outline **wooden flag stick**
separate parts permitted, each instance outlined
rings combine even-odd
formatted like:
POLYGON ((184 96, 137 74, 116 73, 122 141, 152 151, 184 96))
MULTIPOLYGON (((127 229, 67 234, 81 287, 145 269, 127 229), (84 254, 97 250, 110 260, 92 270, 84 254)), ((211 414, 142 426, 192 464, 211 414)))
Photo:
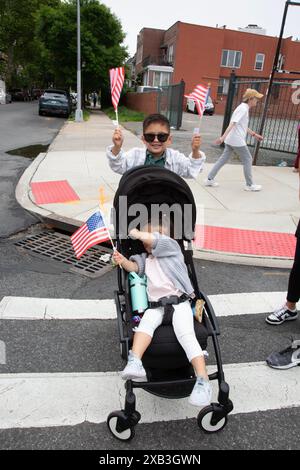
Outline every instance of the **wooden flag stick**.
POLYGON ((104 214, 104 203, 106 199, 105 198, 104 188, 101 186, 100 185, 99 191, 100 195, 99 196, 99 206, 100 212, 104 222, 105 226, 107 230, 108 235, 113 248, 113 251, 116 251, 116 248, 112 240, 107 223, 106 222, 104 214))

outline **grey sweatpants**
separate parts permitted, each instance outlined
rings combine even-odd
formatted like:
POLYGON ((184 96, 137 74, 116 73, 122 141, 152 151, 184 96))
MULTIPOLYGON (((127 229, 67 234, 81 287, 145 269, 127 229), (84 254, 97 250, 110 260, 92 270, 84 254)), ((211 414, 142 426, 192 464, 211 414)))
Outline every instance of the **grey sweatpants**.
POLYGON ((222 154, 217 161, 208 175, 208 179, 214 179, 216 175, 223 166, 227 163, 230 158, 232 153, 236 153, 239 157, 243 165, 244 175, 247 185, 250 186, 253 184, 252 175, 252 157, 250 152, 247 146, 235 147, 225 144, 225 148, 222 154))

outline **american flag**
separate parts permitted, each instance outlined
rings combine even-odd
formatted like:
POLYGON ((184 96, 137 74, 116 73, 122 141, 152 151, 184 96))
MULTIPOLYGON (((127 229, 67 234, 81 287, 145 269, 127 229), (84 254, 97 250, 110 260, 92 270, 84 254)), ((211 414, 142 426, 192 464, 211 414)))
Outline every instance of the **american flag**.
POLYGON ((118 68, 110 69, 110 76, 111 90, 112 102, 115 110, 117 109, 120 97, 121 92, 123 87, 125 74, 124 69, 124 67, 120 67, 118 68))
POLYGON ((99 210, 92 215, 83 226, 82 226, 71 236, 71 240, 77 259, 79 259, 87 250, 89 248, 99 243, 109 240, 110 238, 108 230, 105 225, 103 218, 99 210))
POLYGON ((194 99, 198 114, 201 118, 202 117, 204 112, 205 106, 209 93, 210 88, 200 85, 201 84, 197 85, 193 91, 190 95, 185 95, 186 98, 194 99))

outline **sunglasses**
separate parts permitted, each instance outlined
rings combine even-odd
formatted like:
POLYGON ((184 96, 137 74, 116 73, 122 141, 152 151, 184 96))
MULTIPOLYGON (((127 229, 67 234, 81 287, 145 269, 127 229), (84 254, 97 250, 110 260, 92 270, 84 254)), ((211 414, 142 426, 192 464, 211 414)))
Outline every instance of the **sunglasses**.
POLYGON ((169 137, 170 134, 166 133, 157 133, 159 134, 151 133, 144 133, 144 138, 146 142, 150 143, 154 142, 156 136, 160 143, 162 143, 166 142, 169 137))

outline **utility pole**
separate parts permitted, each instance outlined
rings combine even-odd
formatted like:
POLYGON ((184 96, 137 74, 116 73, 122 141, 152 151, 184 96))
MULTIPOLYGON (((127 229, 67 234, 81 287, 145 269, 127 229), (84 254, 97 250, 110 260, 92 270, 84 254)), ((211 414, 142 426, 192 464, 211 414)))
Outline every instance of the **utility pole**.
MULTIPOLYGON (((273 66, 269 77, 269 81, 265 100, 263 110, 261 123, 259 133, 261 136, 263 133, 265 123, 269 104, 274 77, 275 74, 278 70, 278 64, 284 30, 288 9, 288 7, 292 5, 296 6, 300 6, 300 2, 286 1, 285 7, 283 15, 280 33, 278 40, 276 52, 275 54, 273 66)), ((253 160, 253 164, 256 165, 257 159, 258 154, 260 146, 260 141, 257 141, 254 152, 253 160)))
POLYGON ((82 122, 83 120, 82 106, 81 99, 81 42, 80 21, 80 0, 77 0, 77 106, 75 114, 75 122, 82 122))

